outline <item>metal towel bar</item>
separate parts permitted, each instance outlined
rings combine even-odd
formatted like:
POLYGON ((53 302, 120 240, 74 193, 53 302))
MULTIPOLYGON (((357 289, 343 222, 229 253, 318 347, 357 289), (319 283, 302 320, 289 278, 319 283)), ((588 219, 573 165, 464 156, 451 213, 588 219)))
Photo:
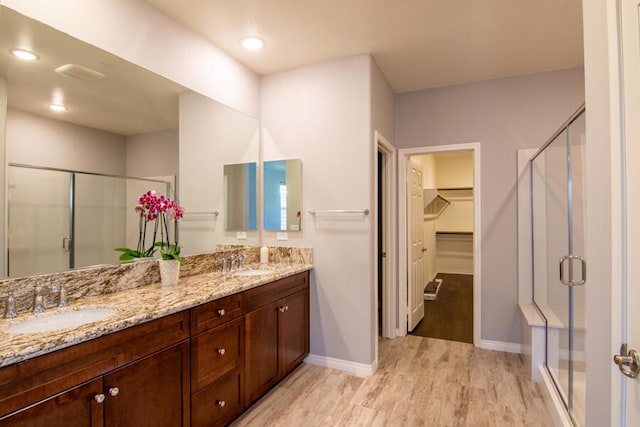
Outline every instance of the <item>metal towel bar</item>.
POLYGON ((311 215, 322 214, 361 214, 366 216, 370 213, 369 209, 361 209, 351 210, 347 209, 329 210, 319 210, 311 209, 308 211, 311 215))

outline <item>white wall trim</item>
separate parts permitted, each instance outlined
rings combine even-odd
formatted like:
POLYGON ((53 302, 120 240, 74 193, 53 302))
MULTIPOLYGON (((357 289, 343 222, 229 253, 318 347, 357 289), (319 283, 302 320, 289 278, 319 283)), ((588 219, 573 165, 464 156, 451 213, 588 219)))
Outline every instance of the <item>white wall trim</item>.
POLYGON ((479 347, 483 349, 503 352, 523 354, 522 349, 522 345, 518 343, 514 343, 498 341, 488 340, 481 340, 479 347))
MULTIPOLYGON (((406 230, 407 214, 406 209, 407 197, 406 186, 407 174, 406 161, 408 156, 460 151, 473 151, 474 177, 473 197, 474 201, 474 235, 473 248, 474 258, 473 263, 474 267, 473 302, 473 338, 475 347, 481 347, 481 276, 481 244, 482 240, 481 217, 481 142, 467 143, 402 149, 398 149, 398 255, 398 266, 405 266, 407 262, 407 243, 406 234, 400 230, 406 230)), ((400 335, 407 335, 407 310, 406 303, 401 303, 407 300, 407 273, 406 268, 398 268, 398 326, 400 335)))
POLYGON ((570 417, 556 390, 552 380, 547 371, 543 366, 539 366, 539 374, 542 382, 539 386, 550 415, 553 421, 555 426, 569 427, 573 427, 570 417))
MULTIPOLYGON (((383 231, 383 244, 386 254, 387 266, 383 283, 382 314, 383 319, 382 326, 382 337, 387 338, 395 338, 397 334, 397 272, 398 252, 396 246, 398 240, 397 211, 396 175, 397 156, 395 147, 381 134, 376 130, 374 141, 375 153, 379 151, 385 154, 385 163, 383 167, 383 184, 387 194, 383 194, 386 199, 383 205, 385 212, 383 231)), ((377 305, 377 273, 378 269, 377 258, 377 250, 378 246, 377 233, 375 233, 374 262, 374 274, 375 300, 377 305)), ((378 207, 377 192, 373 195, 376 199, 374 205, 378 207)), ((374 182, 377 182, 377 167, 375 171, 374 182)), ((377 308, 375 315, 377 329, 377 308)), ((376 355, 378 354, 376 345, 376 355)))
POLYGON ((369 365, 335 358, 310 354, 304 361, 306 363, 327 368, 335 369, 350 373, 362 377, 371 377, 377 368, 377 358, 373 363, 369 365))

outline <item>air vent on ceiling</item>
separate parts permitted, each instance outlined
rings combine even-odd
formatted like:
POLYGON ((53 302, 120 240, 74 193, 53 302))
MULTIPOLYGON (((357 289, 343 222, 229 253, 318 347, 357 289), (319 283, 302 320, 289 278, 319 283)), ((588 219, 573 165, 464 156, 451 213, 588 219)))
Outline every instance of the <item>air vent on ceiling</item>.
POLYGON ((89 68, 74 64, 65 64, 55 69, 54 71, 64 76, 81 80, 88 81, 100 80, 106 77, 105 75, 99 72, 89 68))

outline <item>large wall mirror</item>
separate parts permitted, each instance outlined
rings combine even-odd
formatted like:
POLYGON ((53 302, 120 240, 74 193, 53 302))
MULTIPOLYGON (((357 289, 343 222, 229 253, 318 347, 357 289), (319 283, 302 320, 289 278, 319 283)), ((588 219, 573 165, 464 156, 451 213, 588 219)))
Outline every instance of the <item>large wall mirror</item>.
POLYGON ((290 231, 302 231, 302 163, 300 159, 292 159, 288 160, 264 161, 264 230, 290 231))
MULTIPOLYGON (((7 110, 0 113, 5 118, 5 134, 8 196, 8 228, 5 232, 8 250, 26 253, 30 259, 68 258, 69 244, 68 235, 54 237, 44 247, 34 246, 40 238, 50 233, 52 216, 59 223, 74 227, 75 237, 72 244, 81 244, 83 256, 68 264, 58 262, 55 267, 46 267, 44 261, 7 271, 10 277, 63 270, 68 268, 117 262, 119 254, 112 249, 120 246, 135 247, 137 231, 133 207, 139 194, 150 188, 177 198, 188 212, 179 227, 184 254, 212 251, 220 244, 226 244, 221 218, 223 186, 222 164, 247 162, 258 158, 258 124, 257 120, 104 51, 21 14, 5 6, 0 6, 0 89, 6 88, 7 110), (188 153, 198 149, 194 141, 221 155, 214 178, 203 180, 194 175, 201 169, 212 169, 211 163, 198 152, 190 158, 188 153), (70 179, 75 182, 79 209, 69 218, 68 198, 70 179), (10 53, 15 47, 34 52, 39 57, 32 61, 21 60, 10 53), (182 187, 174 188, 179 169, 181 185, 183 167, 189 170, 184 179, 191 182, 183 200, 182 187), (62 195, 54 202, 32 197, 46 182, 47 195, 62 195), (27 207, 40 212, 28 223, 16 219, 27 207), (51 104, 64 104, 68 110, 56 112, 47 108, 51 104), (202 135, 202 126, 215 126, 216 134, 202 135), (61 211, 46 213, 56 205, 64 205, 61 211), (200 156, 203 162, 194 164, 194 157, 200 156), (49 222, 41 220, 43 213, 49 222)), ((251 235, 242 244, 258 244, 257 232, 255 238, 251 235)), ((6 252, 3 261, 8 265, 6 252)))

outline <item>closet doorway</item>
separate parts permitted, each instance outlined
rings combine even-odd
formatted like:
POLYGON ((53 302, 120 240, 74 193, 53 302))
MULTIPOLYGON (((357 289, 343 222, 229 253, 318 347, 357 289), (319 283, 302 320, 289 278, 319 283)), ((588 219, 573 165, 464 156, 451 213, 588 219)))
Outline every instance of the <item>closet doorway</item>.
POLYGON ((480 340, 480 188, 480 145, 476 143, 399 150, 399 249, 400 283, 398 291, 400 297, 399 314, 400 334, 411 332, 417 335, 472 343, 478 347, 480 340))

